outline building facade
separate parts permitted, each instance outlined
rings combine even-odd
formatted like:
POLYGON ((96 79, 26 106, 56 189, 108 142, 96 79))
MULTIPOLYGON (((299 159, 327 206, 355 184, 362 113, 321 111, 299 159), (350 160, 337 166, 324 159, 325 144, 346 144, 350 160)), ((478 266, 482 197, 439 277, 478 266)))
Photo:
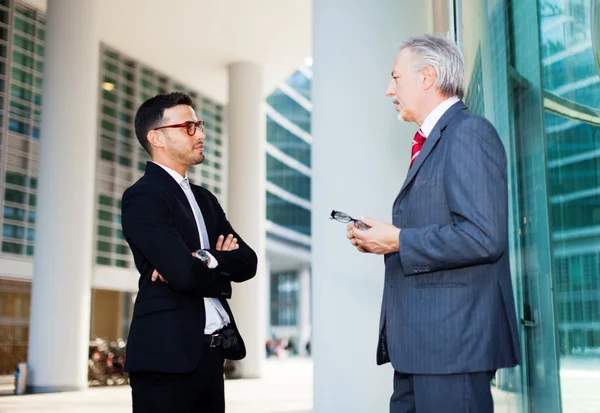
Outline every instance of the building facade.
POLYGON ((266 187, 267 257, 270 276, 269 288, 270 302, 268 313, 269 325, 268 337, 274 340, 280 339, 289 341, 297 353, 305 353, 310 337, 310 282, 311 208, 311 147, 312 143, 311 126, 311 84, 312 72, 309 65, 304 65, 283 82, 266 98, 266 166, 267 178, 266 187))

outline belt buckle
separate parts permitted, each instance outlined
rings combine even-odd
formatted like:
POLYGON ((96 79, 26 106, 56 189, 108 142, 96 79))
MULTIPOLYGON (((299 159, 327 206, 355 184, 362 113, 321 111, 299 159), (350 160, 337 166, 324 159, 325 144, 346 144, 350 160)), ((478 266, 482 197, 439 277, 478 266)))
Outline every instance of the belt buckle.
POLYGON ((221 344, 221 338, 220 334, 212 334, 211 336, 210 347, 216 347, 221 344))

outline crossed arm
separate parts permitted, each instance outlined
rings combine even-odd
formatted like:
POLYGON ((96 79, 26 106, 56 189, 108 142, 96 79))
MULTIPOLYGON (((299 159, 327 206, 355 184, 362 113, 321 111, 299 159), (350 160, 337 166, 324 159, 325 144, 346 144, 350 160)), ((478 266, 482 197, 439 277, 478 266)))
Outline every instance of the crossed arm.
POLYGON ((226 250, 222 249, 228 240, 224 240, 220 250, 215 249, 207 251, 218 261, 218 267, 212 270, 192 255, 172 221, 168 203, 159 189, 147 186, 140 185, 129 188, 123 195, 122 208, 122 222, 124 234, 136 257, 136 264, 144 276, 143 269, 147 269, 147 276, 152 277, 154 271, 177 292, 199 292, 214 291, 216 286, 224 283, 244 281, 255 276, 257 261, 256 254, 239 237, 225 218, 225 214, 219 206, 219 230, 223 234, 232 234, 226 250), (232 247, 233 237, 238 240, 232 247))

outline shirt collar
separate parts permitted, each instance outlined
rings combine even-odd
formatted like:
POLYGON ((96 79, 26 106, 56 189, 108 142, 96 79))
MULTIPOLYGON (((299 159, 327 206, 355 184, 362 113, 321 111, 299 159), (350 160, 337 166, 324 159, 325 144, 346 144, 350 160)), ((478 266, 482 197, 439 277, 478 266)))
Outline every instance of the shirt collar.
POLYGON ((421 130, 426 138, 431 134, 431 133, 435 126, 444 114, 449 108, 460 100, 456 95, 447 99, 441 103, 427 116, 425 120, 421 126, 421 130))
POLYGON ((183 181, 187 179, 187 175, 183 177, 177 172, 172 169, 154 161, 151 161, 162 168, 163 168, 180 186, 183 181))

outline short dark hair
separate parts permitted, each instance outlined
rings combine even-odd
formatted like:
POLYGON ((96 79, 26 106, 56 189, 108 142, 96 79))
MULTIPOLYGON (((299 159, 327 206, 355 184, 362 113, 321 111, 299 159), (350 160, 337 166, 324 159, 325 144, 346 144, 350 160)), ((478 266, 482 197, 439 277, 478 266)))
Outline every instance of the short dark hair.
POLYGON ((164 110, 180 105, 185 105, 192 106, 192 100, 189 95, 181 92, 174 92, 167 94, 159 94, 145 101, 138 109, 135 118, 135 132, 138 140, 143 148, 151 155, 151 146, 147 138, 149 131, 159 126, 164 114, 164 110))

